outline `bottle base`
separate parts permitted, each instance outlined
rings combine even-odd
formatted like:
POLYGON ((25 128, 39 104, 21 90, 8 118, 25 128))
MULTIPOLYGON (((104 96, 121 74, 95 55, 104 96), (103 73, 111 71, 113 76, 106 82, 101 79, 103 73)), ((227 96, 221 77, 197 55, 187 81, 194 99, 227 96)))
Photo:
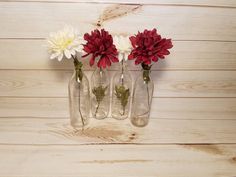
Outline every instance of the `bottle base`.
POLYGON ((103 111, 99 111, 99 112, 96 113, 98 114, 92 113, 94 119, 101 120, 102 120, 108 117, 108 112, 103 111))
POLYGON ((106 117, 97 117, 93 116, 94 119, 101 120, 108 118, 106 117))
POLYGON ((124 120, 128 118, 128 116, 120 116, 112 114, 111 117, 117 120, 124 120))
POLYGON ((85 123, 84 121, 84 125, 80 122, 75 122, 71 121, 70 124, 73 128, 78 129, 82 129, 82 128, 87 126, 88 124, 88 119, 85 123))
POLYGON ((147 126, 149 122, 147 118, 139 117, 132 117, 131 120, 132 125, 136 126, 137 127, 143 127, 147 126))

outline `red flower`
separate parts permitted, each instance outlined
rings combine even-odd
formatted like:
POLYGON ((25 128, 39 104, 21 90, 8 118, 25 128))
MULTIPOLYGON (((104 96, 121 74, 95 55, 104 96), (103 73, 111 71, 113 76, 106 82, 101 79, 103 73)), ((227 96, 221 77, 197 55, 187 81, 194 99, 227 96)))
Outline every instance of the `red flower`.
POLYGON ((106 68, 106 66, 110 66, 111 64, 111 62, 117 62, 119 61, 117 57, 116 57, 118 53, 116 48, 114 44, 113 43, 113 39, 111 35, 106 31, 103 29, 100 31, 96 29, 89 34, 88 33, 84 34, 84 38, 87 42, 84 46, 83 50, 87 53, 82 57, 85 57, 91 54, 92 55, 90 59, 90 66, 94 65, 96 56, 97 57, 99 57, 97 64, 98 67, 101 67, 106 68))
POLYGON ((152 64, 152 60, 153 62, 157 62, 159 58, 164 59, 166 54, 167 55, 170 53, 168 49, 172 48, 173 46, 171 40, 172 39, 161 38, 161 35, 158 34, 156 29, 152 29, 154 30, 144 30, 142 33, 138 32, 138 34, 130 37, 131 45, 132 43, 133 49, 129 56, 129 60, 135 59, 135 63, 136 65, 142 63, 146 65, 152 64))

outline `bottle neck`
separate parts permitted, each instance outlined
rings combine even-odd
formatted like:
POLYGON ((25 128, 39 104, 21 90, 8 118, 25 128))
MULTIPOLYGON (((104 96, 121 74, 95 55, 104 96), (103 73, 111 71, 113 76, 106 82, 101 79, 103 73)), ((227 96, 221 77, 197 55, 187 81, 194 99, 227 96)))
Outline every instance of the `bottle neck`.
POLYGON ((143 70, 143 80, 147 83, 151 80, 150 73, 151 73, 150 70, 143 70))
POLYGON ((75 57, 73 57, 74 61, 74 69, 76 81, 80 83, 81 82, 83 78, 83 74, 82 67, 83 66, 82 62, 78 61, 79 60, 75 57))
POLYGON ((123 59, 120 63, 120 69, 121 73, 123 73, 127 71, 127 65, 125 61, 123 59))
POLYGON ((103 85, 104 83, 105 82, 109 79, 107 71, 105 68, 97 67, 93 73, 92 78, 93 82, 98 84, 99 85, 103 85))
POLYGON ((97 67, 95 71, 95 73, 99 74, 100 75, 104 75, 105 72, 106 74, 107 70, 101 67, 97 67))
POLYGON ((151 79, 150 75, 151 71, 152 64, 151 66, 150 64, 150 66, 143 63, 141 64, 143 71, 142 75, 143 77, 143 81, 144 79, 145 83, 148 83, 151 79))

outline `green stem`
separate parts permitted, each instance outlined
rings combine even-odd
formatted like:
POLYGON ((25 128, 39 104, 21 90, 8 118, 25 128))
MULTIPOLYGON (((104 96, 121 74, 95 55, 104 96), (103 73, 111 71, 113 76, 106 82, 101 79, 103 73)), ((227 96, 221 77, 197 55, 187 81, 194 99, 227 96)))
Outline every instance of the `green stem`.
MULTIPOLYGON (((121 72, 122 76, 122 86, 124 86, 124 56, 123 54, 123 58, 121 62, 122 62, 122 72, 121 70, 122 74, 121 72)), ((123 106, 123 111, 121 115, 123 116, 125 113, 126 106, 123 106)), ((122 103, 121 104, 122 106, 122 103)))
POLYGON ((125 106, 123 106, 123 111, 121 115, 123 116, 125 113, 125 106))
POLYGON ((98 111, 100 104, 100 103, 99 101, 95 111, 95 118, 97 115, 98 111))
POLYGON ((74 63, 76 74, 75 72, 76 76, 76 82, 78 82, 78 77, 79 77, 80 82, 78 83, 79 85, 79 111, 81 119, 82 125, 82 131, 85 125, 84 119, 82 113, 80 103, 81 105, 81 85, 82 77, 80 77, 78 76, 82 76, 82 62, 78 61, 77 57, 72 55, 73 60, 74 58, 74 63), (79 75, 78 73, 79 71, 79 75))
MULTIPOLYGON (((99 79, 100 85, 102 85, 102 78, 101 80, 102 76, 102 67, 99 68, 99 72, 100 78, 99 76, 100 81, 99 79)), ((98 104, 95 111, 95 117, 97 117, 98 110, 100 106, 101 101, 98 101, 98 104)))
MULTIPOLYGON (((122 65, 122 86, 124 86, 124 60, 123 62, 124 58, 123 56, 122 65)), ((127 106, 123 106, 123 110, 122 117, 125 113, 125 107, 127 106)))
POLYGON ((146 65, 143 63, 142 62, 143 74, 143 79, 146 85, 147 95, 148 107, 148 111, 147 111, 144 113, 138 116, 142 116, 146 114, 150 111, 150 105, 151 107, 150 102, 150 97, 148 84, 150 80, 150 70, 152 66, 146 65))
POLYGON ((77 57, 72 55, 72 57, 74 60, 74 65, 76 73, 76 81, 79 82, 81 82, 83 77, 82 67, 83 65, 81 61, 78 61, 77 57), (79 78, 79 81, 78 80, 79 78))
POLYGON ((121 73, 122 72, 121 74, 122 76, 121 75, 122 79, 121 77, 122 81, 122 85, 124 85, 124 63, 122 59, 121 63, 122 61, 122 69, 121 73))
POLYGON ((80 82, 79 85, 79 112, 81 117, 82 125, 82 129, 83 129, 85 124, 84 120, 81 109, 80 105, 81 99, 81 93, 80 82))
POLYGON ((147 85, 147 89, 148 101, 148 107, 150 111, 150 99, 149 90, 148 83, 145 85, 147 85))
POLYGON ((100 75, 99 80, 99 85, 102 85, 102 79, 103 71, 101 67, 99 69, 99 77, 100 75))

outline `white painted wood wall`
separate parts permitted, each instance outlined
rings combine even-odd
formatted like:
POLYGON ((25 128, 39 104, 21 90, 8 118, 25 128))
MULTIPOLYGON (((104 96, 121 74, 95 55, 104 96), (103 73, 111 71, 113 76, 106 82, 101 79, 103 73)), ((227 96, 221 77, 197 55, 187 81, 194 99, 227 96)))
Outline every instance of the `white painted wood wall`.
MULTIPOLYGON (((236 177, 236 0, 230 0, 86 0, 0 0, 0 177, 72 177, 77 176, 98 177, 236 177), (70 24, 80 29, 81 33, 87 32, 97 27, 98 22, 113 34, 133 34, 139 30, 157 28, 162 35, 173 39, 174 47, 167 59, 155 65, 152 73, 155 85, 150 124, 145 128, 136 128, 130 125, 129 120, 119 121, 109 119, 102 121, 92 120, 90 125, 83 132, 74 130, 69 126, 68 111, 67 84, 73 67, 70 61, 57 62, 53 60, 49 60, 45 46, 45 40, 49 33, 62 28, 64 24, 70 24)), ((88 61, 84 60, 86 72, 89 76, 94 68, 88 68, 88 61)), ((133 73, 138 72, 139 68, 130 64, 130 68, 133 73)), ((110 70, 115 70, 118 66, 113 66, 110 70)))

